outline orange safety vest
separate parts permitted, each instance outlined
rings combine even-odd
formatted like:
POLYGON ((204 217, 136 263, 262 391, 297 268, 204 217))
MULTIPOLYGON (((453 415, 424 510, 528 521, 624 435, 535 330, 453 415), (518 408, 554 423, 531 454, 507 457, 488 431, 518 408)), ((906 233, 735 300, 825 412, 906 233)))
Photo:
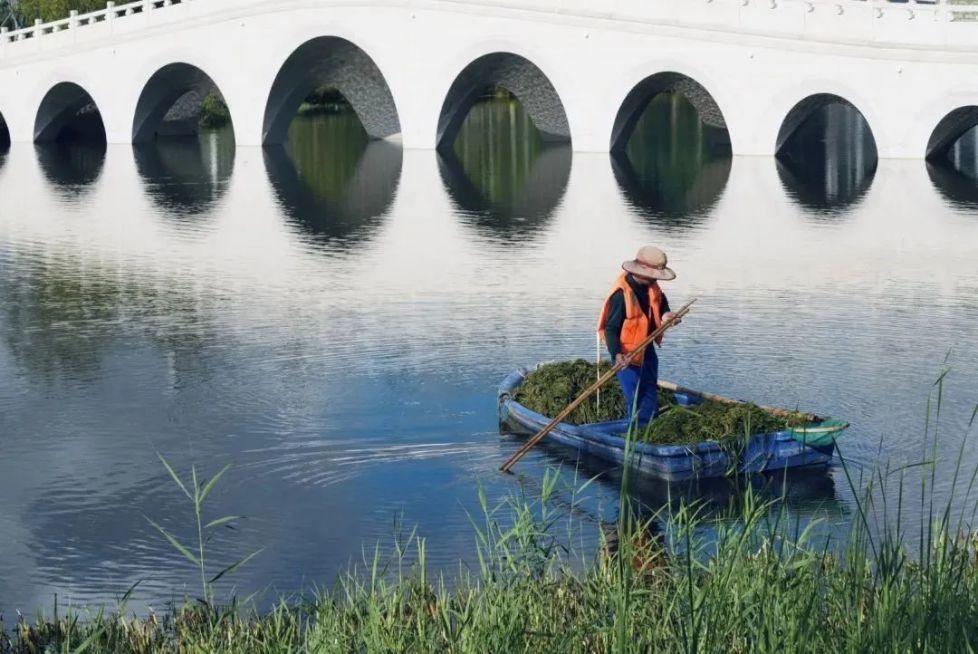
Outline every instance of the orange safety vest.
MULTIPOLYGON (((627 355, 634 351, 648 336, 653 330, 661 326, 660 304, 662 296, 662 292, 657 282, 648 285, 650 315, 644 314, 633 290, 626 278, 627 273, 622 273, 615 282, 604 303, 598 322, 597 328, 599 336, 603 341, 612 296, 619 290, 623 291, 626 309, 626 315, 620 334, 622 353, 627 355), (654 321, 655 328, 650 329, 650 320, 654 321)), ((662 335, 655 340, 658 345, 662 343, 662 335)))

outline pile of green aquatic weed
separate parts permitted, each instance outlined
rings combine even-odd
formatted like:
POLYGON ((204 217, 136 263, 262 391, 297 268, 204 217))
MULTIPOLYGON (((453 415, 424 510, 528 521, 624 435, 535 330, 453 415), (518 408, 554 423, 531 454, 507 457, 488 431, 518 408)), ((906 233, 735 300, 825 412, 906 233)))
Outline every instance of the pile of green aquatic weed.
MULTIPOLYGON (((554 417, 611 367, 610 363, 603 361, 598 365, 583 359, 547 363, 530 372, 514 398, 517 402, 530 409, 545 416, 554 417)), ((564 421, 576 425, 620 420, 627 415, 625 398, 618 380, 613 379, 600 390, 600 397, 594 396, 583 403, 564 421)), ((660 404, 673 402, 671 396, 660 390, 660 404)))
POLYGON ((729 404, 706 400, 700 404, 687 407, 672 404, 640 432, 644 441, 663 444, 686 444, 710 440, 717 441, 754 434, 775 432, 789 427, 800 426, 809 422, 804 415, 779 416, 752 404, 729 404))
MULTIPOLYGON (((771 432, 806 423, 806 418, 800 414, 788 417, 778 416, 752 404, 729 404, 711 401, 687 407, 677 405, 673 394, 659 389, 660 416, 639 430, 641 438, 648 442, 666 444, 686 444, 712 440, 716 441, 750 434, 771 432)), ((553 417, 575 399, 602 374, 610 370, 610 362, 601 362, 600 366, 582 359, 572 361, 555 362, 542 365, 530 373, 517 392, 515 400, 524 406, 545 416, 553 417)), ((601 389, 600 400, 595 396, 585 402, 564 421, 576 425, 619 420, 627 415, 625 398, 616 378, 601 389)))

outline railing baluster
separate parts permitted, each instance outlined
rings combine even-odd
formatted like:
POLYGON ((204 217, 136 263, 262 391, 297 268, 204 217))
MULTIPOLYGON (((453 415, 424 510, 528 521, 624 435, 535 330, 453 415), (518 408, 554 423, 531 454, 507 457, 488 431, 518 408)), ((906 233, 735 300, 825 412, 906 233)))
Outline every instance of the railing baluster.
MULTIPOLYGON (((807 5, 809 13, 828 10, 843 15, 847 7, 854 7, 858 4, 875 9, 877 19, 893 11, 902 12, 909 17, 930 16, 941 22, 978 22, 978 4, 958 4, 949 0, 769 0, 771 8, 795 6, 801 3, 807 5)), ((45 23, 36 20, 33 26, 11 31, 5 28, 0 39, 0 44, 12 43, 58 32, 67 29, 75 29, 155 10, 184 4, 191 0, 135 0, 119 5, 116 0, 107 0, 105 9, 80 15, 77 10, 71 10, 69 18, 45 23)), ((742 4, 754 3, 758 0, 741 0, 742 4)), ((594 0, 596 4, 601 4, 602 0, 594 0)))

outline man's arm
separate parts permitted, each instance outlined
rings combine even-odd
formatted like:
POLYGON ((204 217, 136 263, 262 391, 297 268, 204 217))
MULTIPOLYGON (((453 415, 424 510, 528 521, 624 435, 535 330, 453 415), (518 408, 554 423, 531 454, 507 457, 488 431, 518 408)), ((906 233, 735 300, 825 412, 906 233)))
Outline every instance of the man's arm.
POLYGON ((606 344, 613 361, 621 352, 621 343, 620 336, 622 327, 626 316, 624 296, 622 291, 619 289, 611 296, 609 309, 604 332, 606 344))
MULTIPOLYGON (((662 293, 660 304, 660 315, 663 322, 664 322, 671 318, 673 315, 666 295, 662 293)), ((679 319, 674 323, 677 324, 683 320, 679 319)))

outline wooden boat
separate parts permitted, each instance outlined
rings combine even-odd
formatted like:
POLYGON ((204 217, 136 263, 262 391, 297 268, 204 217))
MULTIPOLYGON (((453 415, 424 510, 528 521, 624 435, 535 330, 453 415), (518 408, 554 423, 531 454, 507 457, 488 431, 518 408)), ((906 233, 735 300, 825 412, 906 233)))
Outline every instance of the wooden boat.
MULTIPOLYGON (((826 465, 833 459, 836 438, 850 425, 842 421, 820 418, 812 414, 806 425, 776 432, 755 434, 747 439, 733 439, 729 442, 706 441, 692 445, 661 445, 625 440, 629 425, 627 420, 579 425, 561 423, 549 434, 548 439, 610 462, 624 464, 626 459, 635 469, 666 480, 683 480, 692 478, 721 477, 736 473, 759 473, 806 466, 826 465)), ((536 433, 550 422, 550 418, 533 411, 515 401, 514 396, 528 374, 524 368, 508 375, 497 391, 501 426, 517 432, 536 433)), ((658 386, 675 394, 677 404, 687 406, 710 400, 728 403, 743 403, 739 401, 689 389, 661 380, 658 386)), ((782 413, 784 409, 767 409, 782 413)))

